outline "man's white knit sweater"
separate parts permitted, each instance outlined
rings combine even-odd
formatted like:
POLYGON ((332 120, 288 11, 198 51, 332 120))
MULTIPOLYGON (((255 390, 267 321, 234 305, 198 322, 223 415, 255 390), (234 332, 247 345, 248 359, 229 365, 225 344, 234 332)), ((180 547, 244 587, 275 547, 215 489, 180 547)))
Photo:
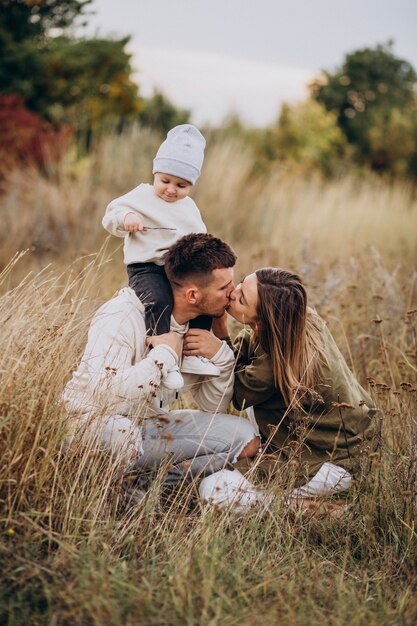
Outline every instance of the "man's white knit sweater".
POLYGON ((164 265, 164 257, 169 247, 185 235, 193 233, 206 233, 207 229, 201 217, 200 212, 194 201, 189 196, 174 202, 167 202, 156 195, 153 186, 148 184, 140 184, 139 186, 122 196, 113 200, 108 206, 102 224, 107 231, 116 236, 125 238, 124 243, 124 261, 126 265, 134 263, 154 263, 158 265, 164 265), (128 233, 124 229, 124 219, 129 212, 136 213, 144 226, 148 226, 152 229, 145 232, 128 233))
MULTIPOLYGON (((70 413, 111 415, 120 414, 132 417, 145 417, 161 413, 161 402, 165 413, 169 403, 175 399, 175 392, 159 389, 163 371, 177 363, 178 357, 169 346, 160 345, 146 354, 146 332, 143 306, 131 288, 123 288, 115 298, 102 305, 93 318, 89 331, 87 344, 80 364, 64 390, 63 399, 70 413)), ((234 358, 232 350, 224 342, 212 360, 221 370, 220 376, 208 378, 185 374, 186 387, 202 410, 212 413, 226 412, 232 395, 234 358)), ((188 325, 178 325, 171 328, 183 333, 188 325)))

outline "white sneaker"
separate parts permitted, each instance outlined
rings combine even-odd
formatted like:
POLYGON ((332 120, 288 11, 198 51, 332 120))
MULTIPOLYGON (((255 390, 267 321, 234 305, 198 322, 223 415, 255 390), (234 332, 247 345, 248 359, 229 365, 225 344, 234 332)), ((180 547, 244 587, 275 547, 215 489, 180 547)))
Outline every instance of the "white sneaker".
POLYGON ((255 505, 260 505, 265 509, 271 505, 275 496, 256 487, 249 481, 236 469, 232 471, 224 469, 212 474, 202 480, 199 486, 199 494, 203 501, 220 509, 230 509, 236 513, 242 513, 255 505))
POLYGON ((323 496, 327 496, 349 490, 353 482, 351 474, 346 469, 329 462, 325 462, 320 468, 313 478, 306 484, 300 487, 293 489, 288 498, 313 498, 323 496))
POLYGON ((181 370, 182 373, 189 373, 201 375, 212 376, 220 376, 220 368, 215 365, 208 359, 204 357, 190 356, 185 356, 182 361, 181 370))
POLYGON ((177 366, 168 371, 166 375, 162 378, 162 385, 166 388, 170 390, 176 390, 181 389, 184 385, 184 380, 177 366))

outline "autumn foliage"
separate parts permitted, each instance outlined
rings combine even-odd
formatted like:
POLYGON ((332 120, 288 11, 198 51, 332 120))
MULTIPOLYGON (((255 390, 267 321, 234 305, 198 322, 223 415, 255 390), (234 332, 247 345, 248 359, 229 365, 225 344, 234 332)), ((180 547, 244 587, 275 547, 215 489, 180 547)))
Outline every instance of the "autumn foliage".
POLYGON ((17 166, 34 165, 44 169, 50 164, 58 161, 68 148, 72 138, 73 130, 69 125, 56 129, 49 123, 26 107, 22 96, 14 94, 0 94, 0 134, 2 138, 0 146, 0 182, 7 178, 7 173, 17 166))

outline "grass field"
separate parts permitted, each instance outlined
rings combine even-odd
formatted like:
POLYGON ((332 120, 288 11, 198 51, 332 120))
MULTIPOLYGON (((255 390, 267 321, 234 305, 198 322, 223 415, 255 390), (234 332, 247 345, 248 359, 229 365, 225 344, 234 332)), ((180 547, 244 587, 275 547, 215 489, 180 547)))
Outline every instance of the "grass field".
POLYGON ((268 625, 415 625, 417 618, 417 538, 415 524, 417 509, 417 191, 405 182, 390 183, 350 173, 337 180, 326 181, 314 175, 304 176, 279 168, 255 174, 252 154, 236 142, 216 140, 209 143, 205 167, 194 194, 210 230, 230 242, 238 253, 237 277, 263 265, 277 265, 298 271, 305 278, 311 301, 325 318, 349 364, 377 402, 379 451, 365 462, 370 469, 347 497, 349 508, 340 520, 319 511, 312 515, 289 512, 284 505, 284 494, 278 493, 270 511, 254 510, 244 517, 204 509, 195 496, 195 485, 175 493, 160 506, 159 487, 155 486, 145 506, 123 513, 119 500, 119 474, 111 458, 80 449, 67 456, 61 452, 66 420, 58 401, 61 390, 80 357, 92 312, 126 282, 119 240, 106 241, 99 222, 107 202, 150 176, 150 163, 159 139, 143 130, 105 140, 88 160, 75 162, 70 157, 46 178, 31 170, 14 173, 8 190, 0 199, 2 221, 0 253, 0 421, 1 460, 0 623, 50 625, 268 625))

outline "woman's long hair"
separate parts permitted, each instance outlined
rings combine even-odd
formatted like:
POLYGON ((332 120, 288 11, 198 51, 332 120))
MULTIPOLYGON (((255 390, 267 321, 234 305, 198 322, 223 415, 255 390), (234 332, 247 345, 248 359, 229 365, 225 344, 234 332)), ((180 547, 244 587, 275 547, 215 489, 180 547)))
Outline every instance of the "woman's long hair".
POLYGON ((256 271, 258 286, 258 303, 257 308, 258 326, 256 333, 262 348, 271 356, 275 384, 280 390, 286 403, 295 407, 301 408, 303 397, 307 390, 313 391, 322 378, 322 365, 326 362, 322 329, 324 324, 316 314, 307 311, 307 295, 301 280, 297 275, 278 268, 264 268, 256 271))

